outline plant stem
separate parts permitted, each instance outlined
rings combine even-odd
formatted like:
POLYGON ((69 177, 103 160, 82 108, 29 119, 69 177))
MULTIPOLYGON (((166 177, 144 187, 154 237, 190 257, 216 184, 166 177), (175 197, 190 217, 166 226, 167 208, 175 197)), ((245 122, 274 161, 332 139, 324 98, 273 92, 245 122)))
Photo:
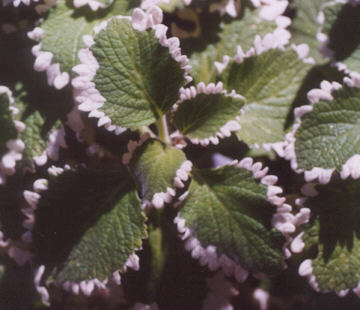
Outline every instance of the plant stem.
POLYGON ((164 115, 159 119, 158 119, 156 123, 158 131, 158 134, 161 140, 167 143, 171 142, 170 141, 168 129, 166 117, 166 115, 164 115))

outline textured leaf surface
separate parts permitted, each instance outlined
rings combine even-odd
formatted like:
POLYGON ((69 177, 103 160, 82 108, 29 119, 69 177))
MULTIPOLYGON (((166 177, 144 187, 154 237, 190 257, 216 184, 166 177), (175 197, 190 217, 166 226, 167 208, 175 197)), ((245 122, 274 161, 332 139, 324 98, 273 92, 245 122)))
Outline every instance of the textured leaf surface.
POLYGON ((130 163, 130 168, 135 178, 141 198, 151 201, 155 193, 166 192, 167 187, 173 188, 173 184, 176 172, 180 167, 182 163, 186 160, 185 155, 182 151, 167 145, 157 140, 150 140, 136 150, 130 163))
POLYGON ((336 168, 340 171, 343 164, 352 156, 360 153, 359 141, 360 137, 359 121, 360 119, 360 89, 345 87, 334 94, 334 98, 331 102, 325 101, 321 101, 315 104, 312 111, 304 115, 301 120, 301 124, 295 135, 295 152, 299 168, 310 170, 314 167, 318 167, 326 169, 336 168))
POLYGON ((312 216, 311 222, 307 226, 303 239, 308 249, 317 248, 317 254, 312 263, 313 273, 321 291, 338 291, 350 288, 355 288, 360 280, 360 242, 359 238, 360 234, 360 225, 359 207, 360 197, 359 193, 360 181, 348 180, 346 181, 335 181, 325 186, 315 186, 320 195, 306 200, 305 206, 311 208, 312 216))
POLYGON ((41 40, 42 50, 53 53, 53 62, 60 63, 60 67, 61 71, 73 74, 72 68, 79 63, 78 56, 78 52, 81 48, 85 48, 82 37, 93 33, 93 27, 112 16, 129 14, 132 7, 138 5, 140 1, 128 0, 116 0, 113 5, 106 9, 95 12, 91 12, 89 8, 75 9, 68 4, 65 0, 60 0, 55 7, 50 10, 49 14, 40 25, 44 32, 44 36, 41 40))
POLYGON ((328 2, 328 0, 319 0, 315 1, 311 0, 295 0, 291 2, 291 7, 296 10, 295 13, 296 14, 289 29, 292 34, 292 41, 296 44, 300 44, 305 43, 309 45, 310 49, 309 55, 315 59, 317 63, 321 63, 327 60, 322 56, 318 50, 321 46, 321 43, 317 40, 316 36, 319 30, 320 26, 317 19, 320 9, 324 3, 328 2))
POLYGON ((218 255, 225 254, 248 271, 258 273, 275 273, 281 271, 283 256, 282 247, 284 239, 281 233, 272 227, 271 220, 276 208, 266 200, 267 187, 254 180, 252 173, 244 169, 231 166, 225 166, 218 169, 206 169, 194 171, 188 197, 182 206, 180 212, 180 217, 186 220, 185 225, 189 228, 193 236, 200 241, 201 246, 205 248, 210 245, 216 246, 218 255))
POLYGON ((96 278, 103 280, 117 270, 122 268, 130 255, 137 249, 141 247, 141 239, 146 237, 145 218, 141 210, 141 205, 132 182, 128 175, 121 172, 107 172, 81 169, 77 171, 67 171, 50 181, 48 190, 42 193, 37 210, 34 231, 34 243, 39 256, 39 262, 52 270, 52 279, 56 282, 72 281, 77 282, 96 278))
POLYGON ((213 24, 217 21, 212 15, 202 14, 201 18, 202 32, 200 39, 192 39, 184 42, 186 48, 186 43, 194 47, 194 43, 199 44, 199 48, 192 53, 190 58, 190 62, 193 67, 191 73, 197 83, 201 82, 208 83, 215 80, 217 72, 214 62, 217 61, 222 62, 223 56, 227 55, 231 57, 235 56, 238 44, 246 51, 253 47, 254 39, 257 34, 263 37, 266 33, 271 33, 276 27, 275 23, 260 19, 258 10, 254 10, 246 9, 243 16, 239 19, 235 19, 226 23, 224 22, 220 23, 220 32, 215 36, 209 37, 209 28, 206 23, 210 23, 210 27, 214 28, 213 24))
POLYGON ((350 4, 342 5, 339 4, 335 5, 326 6, 324 10, 325 18, 325 22, 322 31, 329 36, 329 48, 335 52, 335 59, 343 63, 352 71, 360 72, 360 25, 359 21, 360 17, 360 5, 354 6, 350 4))
POLYGON ((182 134, 186 134, 188 137, 202 139, 208 138, 212 136, 216 136, 216 133, 228 122, 235 119, 238 116, 240 116, 240 110, 244 104, 244 100, 240 98, 234 98, 226 96, 223 94, 198 94, 195 98, 182 102, 177 110, 174 114, 174 125, 182 134))
POLYGON ((14 125, 13 119, 12 118, 12 114, 9 108, 10 104, 8 96, 5 94, 0 94, 0 149, 0 156, 5 155, 3 154, 7 152, 6 142, 12 139, 16 139, 17 135, 17 131, 14 125))
POLYGON ((100 32, 95 38, 95 44, 91 49, 100 65, 96 73, 95 80, 96 87, 107 101, 101 109, 110 117, 115 125, 134 129, 154 123, 159 117, 168 111, 178 98, 179 88, 185 84, 184 73, 180 64, 173 59, 168 48, 162 47, 155 36, 154 29, 141 32, 132 28, 130 21, 122 19, 113 19, 104 31, 100 32))
POLYGON ((224 82, 224 87, 230 91, 233 89, 239 94, 243 95, 246 99, 247 103, 244 108, 244 115, 240 117, 239 122, 242 128, 236 133, 239 139, 250 145, 256 144, 271 143, 283 141, 286 130, 286 121, 290 113, 292 113, 292 105, 299 91, 304 79, 312 66, 304 63, 293 50, 281 51, 277 49, 272 49, 258 56, 254 56, 245 59, 243 63, 239 64, 231 62, 220 77, 218 78, 224 82))

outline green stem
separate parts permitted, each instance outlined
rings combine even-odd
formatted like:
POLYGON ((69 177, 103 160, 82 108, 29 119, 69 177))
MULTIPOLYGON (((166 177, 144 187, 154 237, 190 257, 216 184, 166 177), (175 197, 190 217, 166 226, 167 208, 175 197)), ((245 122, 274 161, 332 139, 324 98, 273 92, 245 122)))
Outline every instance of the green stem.
POLYGON ((158 119, 156 123, 158 131, 158 134, 161 140, 167 143, 171 142, 170 141, 168 129, 166 117, 164 114, 160 119, 158 119))

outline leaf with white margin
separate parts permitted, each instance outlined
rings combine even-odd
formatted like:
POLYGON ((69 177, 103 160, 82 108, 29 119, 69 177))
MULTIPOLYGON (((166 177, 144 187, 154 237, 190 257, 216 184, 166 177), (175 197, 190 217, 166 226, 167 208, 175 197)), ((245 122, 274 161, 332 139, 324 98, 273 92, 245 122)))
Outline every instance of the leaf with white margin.
POLYGON ((208 144, 208 140, 216 144, 219 142, 218 138, 223 138, 230 135, 231 131, 235 131, 241 129, 236 120, 241 114, 241 109, 244 105, 245 101, 243 97, 229 94, 223 91, 221 83, 216 85, 212 84, 205 86, 202 82, 196 88, 192 87, 182 91, 181 99, 173 116, 174 127, 192 140, 200 140, 200 143, 208 144))
POLYGON ((249 145, 258 145, 283 141, 286 133, 286 122, 289 114, 292 110, 292 105, 300 89, 305 77, 311 69, 311 65, 306 63, 298 55, 296 51, 289 48, 283 51, 279 49, 270 49, 260 54, 247 57, 240 64, 235 61, 230 62, 223 72, 218 78, 224 83, 224 88, 230 91, 233 89, 239 94, 245 97, 247 103, 244 107, 244 115, 240 117, 238 121, 241 127, 237 134, 238 138, 249 145))
POLYGON ((42 60, 36 59, 34 68, 39 71, 48 70, 48 80, 54 79, 55 67, 56 63, 60 65, 60 72, 65 72, 73 76, 72 68, 79 63, 78 54, 79 50, 86 47, 82 39, 84 35, 92 35, 94 26, 99 24, 103 21, 113 16, 121 14, 125 15, 130 13, 133 6, 130 0, 117 0, 110 8, 97 12, 93 12, 86 10, 76 10, 64 0, 59 0, 56 4, 50 11, 48 15, 39 25, 40 28, 36 28, 28 35, 32 39, 41 42, 41 47, 39 52, 34 46, 33 53, 37 56, 39 56, 38 52, 45 53, 42 60), (51 71, 51 62, 53 67, 51 71))
POLYGON ((318 37, 324 42, 323 50, 325 55, 339 62, 338 67, 340 70, 360 72, 360 25, 359 21, 360 15, 360 6, 358 2, 354 1, 350 1, 344 4, 344 1, 337 0, 325 5, 321 13, 322 14, 323 24, 318 37))
MULTIPOLYGON (((94 287, 94 281, 101 284, 113 275, 115 280, 119 282, 118 270, 124 271, 128 265, 127 260, 138 249, 142 247, 142 239, 147 237, 145 222, 146 218, 141 210, 141 203, 137 195, 134 184, 128 174, 123 171, 111 171, 89 170, 81 168, 75 171, 68 170, 57 176, 50 179, 47 190, 43 191, 36 205, 34 227, 32 231, 34 245, 37 255, 37 263, 46 266, 46 271, 49 276, 48 282, 63 283, 67 281, 71 284, 86 281, 94 287)), ((138 269, 138 263, 132 264, 134 268, 138 269)), ((80 287, 85 293, 89 292, 86 288, 80 287)), ((71 288, 75 290, 80 288, 75 285, 71 288)))
POLYGON ((360 181, 358 180, 348 179, 344 181, 340 179, 333 178, 329 184, 323 185, 316 185, 312 191, 312 197, 308 197, 300 205, 311 209, 311 215, 310 222, 305 225, 304 233, 302 239, 308 252, 314 254, 311 258, 306 260, 300 265, 299 270, 300 275, 308 277, 309 281, 313 288, 322 292, 335 292, 340 296, 346 295, 350 289, 354 289, 355 293, 359 294, 360 274, 360 232, 359 228, 360 220, 358 209, 360 196, 359 197, 360 181))
POLYGON ((165 202, 169 203, 175 195, 174 180, 177 175, 177 171, 179 170, 186 160, 185 154, 181 151, 158 140, 154 139, 150 139, 135 150, 133 155, 129 164, 130 170, 133 175, 137 185, 140 197, 142 198, 145 205, 151 203, 158 208, 163 206, 165 202))
MULTIPOLYGON (((120 127, 134 129, 152 124, 169 110, 177 100, 179 90, 186 82, 181 64, 174 59, 169 49, 161 45, 153 29, 141 31, 135 30, 128 19, 112 19, 104 30, 95 36, 95 44, 91 46, 91 50, 99 65, 94 80, 96 88, 106 101, 104 105, 98 109, 110 118, 113 124, 120 127)), ((164 28, 157 28, 160 33, 164 28)), ((176 43, 177 39, 172 39, 176 43)))
MULTIPOLYGON (((327 96, 331 97, 321 99, 312 106, 304 106, 302 109, 308 108, 308 113, 304 113, 301 117, 299 126, 295 133, 295 155, 297 165, 296 169, 308 171, 318 168, 329 170, 336 170, 340 173, 347 166, 352 172, 356 166, 351 162, 347 162, 355 155, 360 153, 360 148, 358 145, 360 134, 359 126, 360 114, 360 89, 346 86, 339 90, 327 96)), ((351 174, 343 171, 344 178, 351 174)), ((310 96, 317 90, 309 92, 310 96)))
POLYGON ((296 14, 289 29, 292 35, 291 41, 297 44, 301 44, 306 43, 310 48, 309 55, 315 59, 317 63, 322 63, 327 60, 320 54, 319 49, 321 46, 321 42, 318 42, 317 35, 320 25, 318 21, 318 15, 323 4, 330 1, 328 0, 319 0, 315 1, 311 0, 295 0, 290 3, 291 8, 296 10, 295 13, 296 14))
MULTIPOLYGON (((195 243, 195 248, 191 248, 194 244, 185 245, 193 250, 192 255, 196 256, 208 264, 210 269, 214 270, 224 261, 225 265, 229 265, 229 261, 239 265, 248 272, 272 274, 280 272, 284 266, 284 257, 283 248, 285 240, 281 232, 272 226, 273 215, 277 212, 277 208, 268 201, 268 187, 254 178, 253 172, 235 165, 230 165, 215 169, 209 169, 193 170, 189 193, 179 211, 178 229, 180 221, 185 221, 185 226, 188 230, 183 238, 191 237, 190 243, 195 243), (203 250, 197 249, 199 244, 203 250), (222 258, 226 256, 227 260, 222 258)), ((261 171, 262 177, 266 173, 258 162, 256 170, 261 171)))
MULTIPOLYGON (((202 45, 204 40, 209 40, 209 44, 206 46, 193 52, 191 48, 198 39, 190 39, 184 42, 185 48, 189 45, 191 54, 190 59, 190 63, 192 66, 191 74, 197 83, 203 82, 205 83, 214 82, 217 72, 214 62, 222 62, 224 56, 228 55, 231 57, 235 55, 237 46, 240 45, 246 50, 250 49, 253 45, 254 39, 256 35, 263 36, 276 30, 277 26, 274 21, 268 21, 264 20, 259 17, 259 10, 253 10, 246 8, 241 19, 234 19, 227 23, 223 22, 220 25, 220 31, 216 38, 208 38, 208 27, 200 29, 202 33, 200 37, 202 45)), ((211 23, 214 23, 212 15, 207 15, 204 13, 202 18, 211 23)), ((202 20, 200 20, 201 22, 200 26, 204 24, 202 20)))

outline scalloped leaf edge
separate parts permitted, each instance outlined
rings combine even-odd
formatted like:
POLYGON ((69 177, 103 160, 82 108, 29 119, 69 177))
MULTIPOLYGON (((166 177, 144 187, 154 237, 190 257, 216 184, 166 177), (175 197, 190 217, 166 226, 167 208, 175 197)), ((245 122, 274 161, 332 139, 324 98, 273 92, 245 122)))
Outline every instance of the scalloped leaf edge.
MULTIPOLYGON (((272 218, 272 225, 283 234, 286 240, 283 247, 284 256, 285 260, 291 257, 291 253, 288 246, 292 240, 290 236, 296 229, 296 218, 291 214, 292 208, 290 205, 285 203, 285 198, 277 196, 282 193, 282 189, 274 185, 278 179, 275 175, 267 175, 268 167, 262 168, 262 162, 253 163, 253 158, 246 157, 239 162, 236 160, 229 164, 236 167, 245 169, 253 173, 254 178, 260 180, 260 183, 267 186, 267 201, 277 207, 277 209, 272 218)), ((216 247, 212 245, 207 246, 207 248, 202 247, 200 241, 192 235, 190 229, 186 225, 185 220, 177 215, 174 220, 182 240, 185 240, 185 249, 190 252, 193 258, 199 260, 200 265, 209 267, 210 271, 214 271, 221 267, 226 276, 234 276, 237 281, 241 283, 245 281, 249 274, 241 265, 236 263, 223 253, 220 257, 216 252, 216 247)), ((179 198, 180 202, 186 199, 188 192, 186 192, 179 198)))

